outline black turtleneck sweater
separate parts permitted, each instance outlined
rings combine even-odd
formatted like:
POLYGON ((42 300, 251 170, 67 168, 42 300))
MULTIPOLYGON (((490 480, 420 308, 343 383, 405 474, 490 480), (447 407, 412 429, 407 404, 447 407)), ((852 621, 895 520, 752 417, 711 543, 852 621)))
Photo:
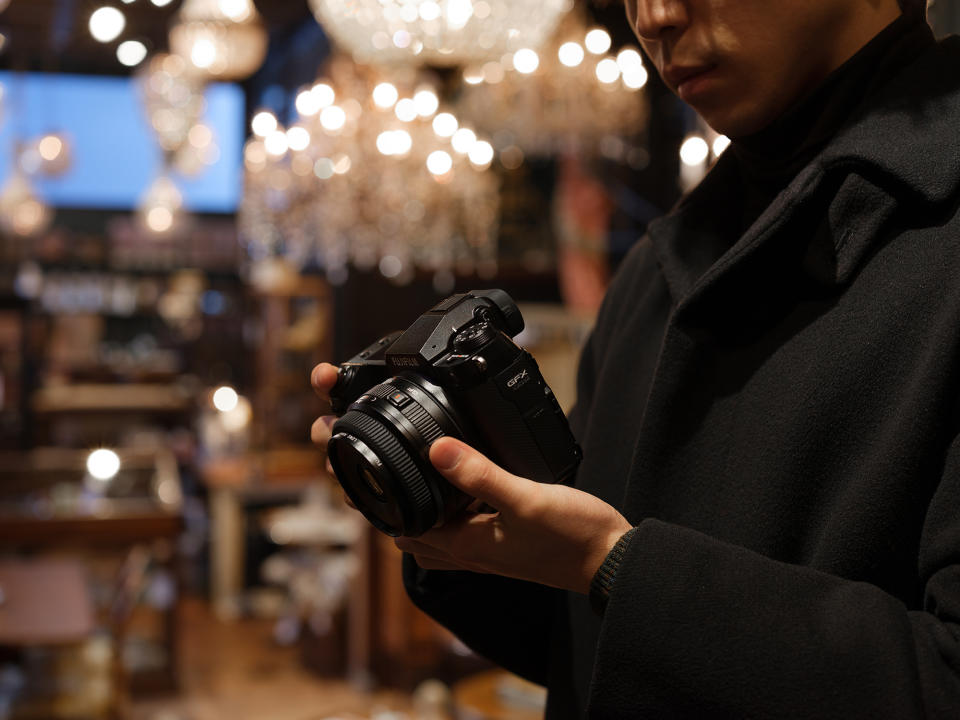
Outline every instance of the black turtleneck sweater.
POLYGON ((783 115, 766 128, 752 135, 733 139, 730 149, 737 158, 743 184, 743 203, 739 220, 729 227, 731 244, 755 221, 771 202, 808 163, 896 68, 907 64, 929 45, 930 30, 922 18, 909 13, 898 18, 831 74, 818 88, 796 103, 783 115))

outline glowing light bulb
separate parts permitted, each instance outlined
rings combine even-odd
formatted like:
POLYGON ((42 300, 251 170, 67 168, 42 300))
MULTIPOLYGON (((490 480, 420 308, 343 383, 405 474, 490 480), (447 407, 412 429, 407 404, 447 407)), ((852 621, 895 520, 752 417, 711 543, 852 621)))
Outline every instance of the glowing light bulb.
POLYGON ((104 481, 112 479, 119 471, 121 463, 118 454, 111 449, 102 448, 93 451, 88 455, 86 463, 87 470, 90 475, 96 479, 104 481))
POLYGON ((410 122, 414 120, 418 115, 416 104, 412 98, 405 98, 398 101, 394 109, 395 114, 401 121, 410 122))
POLYGON ((219 0, 218 6, 220 11, 231 20, 238 23, 243 22, 248 19, 251 14, 250 0, 219 0))
POLYGON ((194 66, 201 69, 208 69, 213 65, 217 58, 217 49, 211 38, 207 37, 199 37, 193 44, 190 51, 190 59, 194 66))
POLYGON ((162 206, 158 206, 149 209, 146 214, 146 224, 151 231, 158 233, 162 233, 166 232, 172 228, 174 220, 173 212, 169 208, 162 206))
POLYGON ((429 154, 426 161, 427 170, 436 176, 444 175, 452 169, 452 158, 446 151, 438 150, 429 154))
POLYGON ((514 52, 513 61, 514 68, 519 72, 523 74, 529 74, 534 72, 539 66, 539 58, 537 54, 534 50, 528 48, 524 48, 514 52))
POLYGON ((425 118, 432 116, 437 110, 439 106, 439 99, 435 92, 431 89, 421 89, 415 93, 413 100, 416 111, 419 116, 425 118))
POLYGON ((315 96, 320 108, 325 108, 333 104, 335 100, 335 92, 331 86, 325 83, 317 83, 312 87, 311 91, 315 96))
POLYGON ((440 6, 433 0, 428 0, 422 2, 419 8, 419 17, 423 20, 429 22, 438 19, 442 12, 440 6))
POLYGON ((585 40, 585 45, 588 51, 594 54, 601 54, 606 52, 611 46, 611 39, 609 34, 604 30, 600 28, 591 29, 586 35, 585 40))
POLYGON ((254 115, 251 121, 251 128, 254 134, 260 137, 265 137, 277 129, 278 124, 275 116, 268 111, 260 111, 254 115))
POLYGON ((477 140, 475 132, 468 128, 459 128, 453 135, 451 139, 452 146, 455 151, 462 154, 467 154, 477 140))
POLYGON ((558 52, 558 58, 562 64, 568 67, 577 67, 583 60, 585 54, 583 48, 579 43, 573 42, 566 42, 559 47, 558 52))
POLYGON ((264 140, 265 148, 268 154, 275 157, 279 157, 284 155, 289 147, 287 135, 283 130, 278 128, 266 136, 264 140))
POLYGON ((317 114, 321 108, 320 99, 310 90, 304 90, 297 94, 295 102, 295 106, 299 114, 304 117, 309 117, 317 114))
POLYGON ((372 97, 375 105, 380 108, 387 109, 391 107, 397 102, 398 96, 397 88, 392 83, 384 82, 379 84, 373 89, 372 97))
POLYGON ((620 77, 620 69, 615 60, 611 58, 605 58, 598 63, 595 70, 598 80, 603 83, 608 84, 615 82, 620 77))
POLYGON ((385 131, 379 134, 376 143, 378 149, 382 154, 390 156, 401 156, 407 154, 412 147, 412 137, 405 129, 385 131))
POLYGON ((447 24, 451 29, 462 29, 474 14, 475 10, 471 0, 447 0, 445 7, 445 11, 447 24))
POLYGON ((479 168, 485 168, 491 163, 494 155, 494 150, 491 144, 486 141, 477 141, 468 152, 468 157, 471 163, 479 168))
POLYGON ((688 166, 696 166, 702 164, 707 158, 709 154, 709 147, 706 141, 701 136, 693 135, 686 138, 682 144, 680 150, 680 157, 682 162, 688 166))
POLYGON ((301 151, 305 149, 309 146, 311 139, 309 131, 305 128, 301 126, 293 126, 287 130, 286 134, 287 138, 287 143, 290 149, 296 151, 301 151))
POLYGON ((118 47, 116 53, 119 62, 125 66, 130 67, 134 67, 144 60, 147 54, 147 48, 142 42, 134 40, 123 41, 118 47))
POLYGON ((643 87, 646 83, 648 79, 648 73, 645 67, 641 66, 623 72, 622 80, 625 86, 630 89, 638 89, 643 87))
POLYGON ((125 17, 121 11, 113 7, 105 6, 94 11, 89 20, 89 29, 92 35, 97 41, 105 43, 113 41, 123 32, 125 25, 125 17))
POLYGON ((55 135, 46 135, 38 142, 38 151, 42 159, 49 162, 56 160, 63 149, 63 143, 61 139, 55 135))
POLYGON ((346 119, 346 115, 343 109, 335 105, 330 105, 322 110, 320 116, 320 121, 323 128, 329 131, 335 131, 340 129, 344 126, 346 119))
POLYGON ((450 113, 440 113, 433 118, 432 126, 436 135, 445 138, 451 137, 455 133, 458 128, 459 124, 455 116, 450 113))
POLYGON ((626 74, 635 71, 639 68, 643 68, 643 63, 642 58, 638 51, 630 47, 621 50, 616 57, 616 61, 622 73, 626 74))
POLYGON ((239 400, 239 396, 235 389, 227 385, 217 388, 213 394, 212 399, 213 404, 216 409, 221 412, 228 412, 234 409, 237 405, 239 400))

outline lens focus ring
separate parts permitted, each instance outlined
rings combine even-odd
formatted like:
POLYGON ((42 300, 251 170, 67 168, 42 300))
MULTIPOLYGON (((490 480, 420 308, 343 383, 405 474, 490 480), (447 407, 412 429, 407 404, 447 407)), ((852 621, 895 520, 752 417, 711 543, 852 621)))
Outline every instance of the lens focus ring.
POLYGON ((409 512, 403 513, 405 517, 422 518, 432 518, 423 529, 429 529, 436 520, 436 510, 433 506, 431 494, 423 477, 410 455, 390 432, 377 420, 357 410, 351 410, 341 417, 337 424, 364 440, 392 470, 403 487, 399 489, 409 501, 409 512))
MULTIPOLYGON (((424 446, 428 446, 435 440, 443 435, 444 431, 430 413, 412 398, 409 403, 402 408, 401 413, 415 428, 422 438, 424 446)), ((380 398, 386 398, 397 392, 398 387, 390 383, 383 383, 371 389, 367 394, 380 398)))

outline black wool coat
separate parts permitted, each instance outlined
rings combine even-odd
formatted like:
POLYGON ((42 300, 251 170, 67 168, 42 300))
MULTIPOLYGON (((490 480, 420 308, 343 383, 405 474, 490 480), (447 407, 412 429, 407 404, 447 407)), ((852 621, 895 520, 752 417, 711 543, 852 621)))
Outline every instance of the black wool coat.
POLYGON ((585 454, 575 485, 613 504, 638 528, 621 563, 604 617, 593 614, 586 597, 501 577, 421 571, 406 557, 405 578, 413 601, 495 662, 549 687, 548 718, 960 718, 960 119, 960 37, 931 46, 883 85, 749 229, 718 257, 710 255, 740 189, 734 158, 725 156, 676 211, 653 225, 618 270, 581 360, 578 404, 571 419, 585 454))

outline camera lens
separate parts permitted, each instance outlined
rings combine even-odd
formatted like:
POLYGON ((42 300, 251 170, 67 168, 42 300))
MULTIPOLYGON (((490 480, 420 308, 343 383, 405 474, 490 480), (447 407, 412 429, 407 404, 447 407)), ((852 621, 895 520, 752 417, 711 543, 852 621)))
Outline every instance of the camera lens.
POLYGON ((417 536, 444 521, 469 503, 470 498, 449 484, 431 465, 428 458, 429 445, 443 434, 463 438, 462 426, 442 389, 419 375, 405 373, 372 388, 353 404, 332 428, 333 435, 328 446, 329 457, 338 480, 354 504, 375 527, 390 535, 417 536))

